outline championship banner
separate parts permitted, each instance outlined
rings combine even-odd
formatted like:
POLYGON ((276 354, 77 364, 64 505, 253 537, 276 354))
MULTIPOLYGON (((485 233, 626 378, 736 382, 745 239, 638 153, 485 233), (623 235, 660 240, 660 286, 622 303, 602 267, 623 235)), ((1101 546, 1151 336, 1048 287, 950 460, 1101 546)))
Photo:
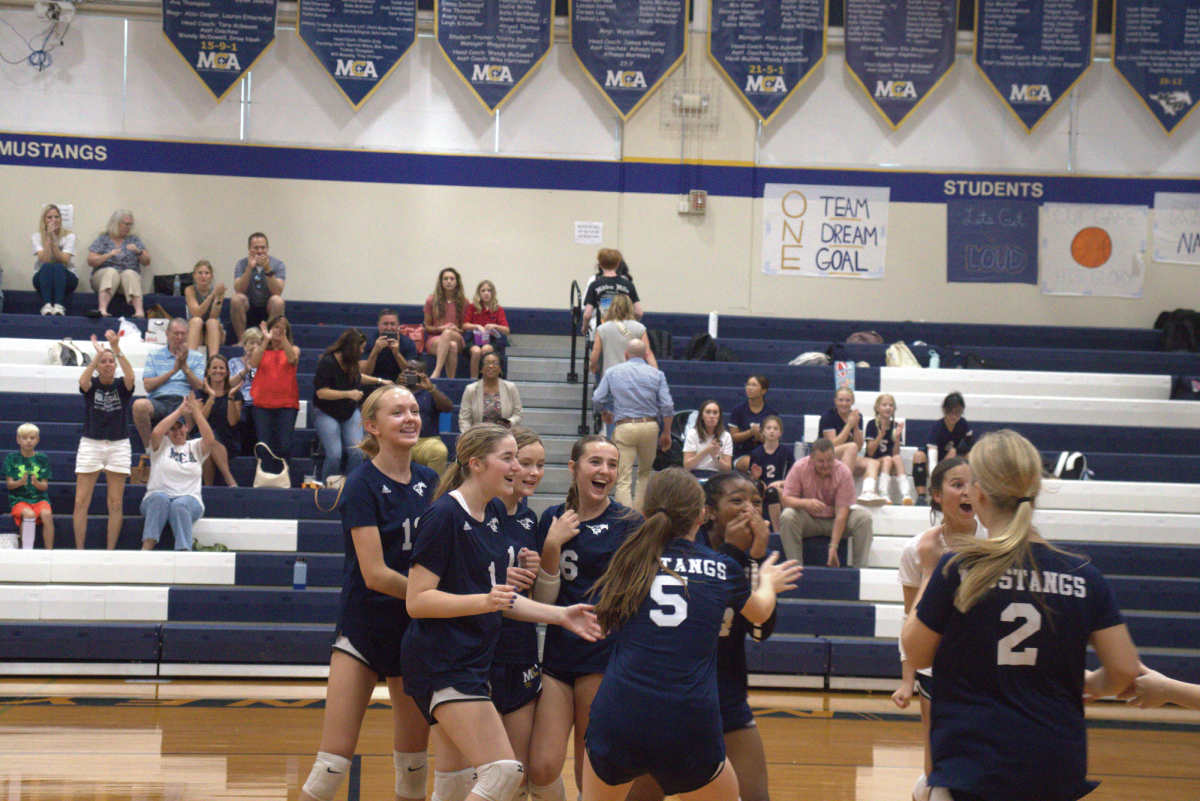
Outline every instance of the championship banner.
POLYGON ((1145 276, 1145 257, 1148 217, 1148 206, 1047 203, 1040 210, 1040 269, 1043 294, 1137 298, 1142 296, 1145 276))
POLYGON ((437 0, 435 4, 436 36, 443 54, 489 112, 494 112, 533 71, 548 53, 551 45, 553 20, 553 0, 500 0, 484 3, 477 0, 437 0))
POLYGON ((1113 45, 1113 65, 1169 134, 1191 114, 1200 98, 1200 2, 1193 0, 1114 0, 1113 45))
POLYGON ((984 76, 1028 131, 1032 132, 1091 66, 1095 24, 1095 0, 977 0, 975 39, 975 62, 984 76))
POLYGON ((826 0, 762 0, 749 4, 741 0, 712 0, 710 8, 709 56, 758 118, 766 125, 781 108, 792 94, 824 59, 826 54, 826 0))
POLYGON ((1027 200, 952 200, 947 202, 947 282, 992 283, 1024 283, 1036 285, 1038 277, 1038 204, 1027 200))
POLYGON ((846 66, 894 131, 926 99, 949 72, 955 61, 958 1, 952 0, 845 0, 845 48, 846 66))
POLYGON ((163 35, 199 77, 216 100, 220 101, 274 40, 277 6, 277 0, 162 0, 163 35))
POLYGON ((764 185, 763 208, 763 272, 769 275, 816 276, 844 276, 882 280, 884 273, 890 188, 785 184, 769 183, 764 185))
POLYGON ((683 59, 686 53, 687 4, 682 0, 570 0, 572 49, 587 74, 606 96, 623 119, 627 120, 683 59))
POLYGON ((1200 265, 1200 194, 1165 193, 1157 192, 1154 201, 1154 261, 1163 262, 1200 265))
POLYGON ((416 41, 416 0, 299 0, 297 35, 322 65, 352 107, 358 109, 399 63, 416 41))

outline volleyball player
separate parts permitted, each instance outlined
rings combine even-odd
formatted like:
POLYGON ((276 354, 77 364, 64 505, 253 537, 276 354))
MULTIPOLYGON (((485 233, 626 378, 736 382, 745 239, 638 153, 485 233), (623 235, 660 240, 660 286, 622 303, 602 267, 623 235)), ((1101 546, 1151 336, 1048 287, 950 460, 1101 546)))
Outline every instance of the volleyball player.
POLYGON ((299 796, 302 800, 331 801, 347 775, 366 709, 379 679, 385 677, 392 702, 394 731, 395 796, 399 799, 425 799, 429 729, 424 717, 404 691, 400 641, 409 622, 405 604, 410 557, 417 520, 427 507, 438 480, 431 469, 411 461, 411 450, 418 441, 421 425, 419 406, 409 390, 392 386, 372 392, 361 410, 365 437, 360 446, 369 459, 347 475, 340 503, 345 543, 344 572, 338 626, 331 659, 320 751, 299 796))
POLYGON ((761 564, 757 588, 736 561, 696 543, 697 532, 706 515, 704 492, 695 478, 679 468, 670 468, 651 477, 645 494, 646 521, 621 545, 597 586, 600 596, 596 609, 603 631, 616 633, 612 657, 592 707, 586 738, 583 801, 616 801, 624 798, 633 780, 648 773, 666 793, 689 800, 735 801, 739 795, 737 775, 727 760, 717 679, 717 639, 730 608, 758 626, 766 622, 774 611, 776 594, 794 587, 802 569, 794 561, 777 565, 774 553, 761 564))
POLYGON ((440 770, 449 774, 474 769, 475 783, 465 798, 477 801, 512 801, 523 780, 523 767, 516 759, 500 716, 490 698, 488 681, 502 613, 527 621, 551 623, 568 627, 584 642, 598 637, 599 630, 588 606, 560 607, 537 603, 517 593, 512 585, 502 583, 508 564, 507 546, 492 499, 511 497, 519 468, 516 443, 509 430, 493 424, 480 424, 458 438, 455 461, 443 475, 429 509, 422 515, 413 549, 406 602, 411 622, 404 636, 402 654, 405 688, 429 723, 440 770))
POLYGON ((922 567, 932 566, 918 595, 917 613, 906 618, 902 637, 906 656, 915 669, 934 666, 931 741, 933 769, 928 778, 932 800, 1074 801, 1096 787, 1088 779, 1083 705, 1084 690, 1096 697, 1122 692, 1138 675, 1138 655, 1103 575, 1084 559, 1052 547, 1031 524, 1041 483, 1042 461, 1035 447, 1016 432, 1005 430, 985 436, 973 447, 970 459, 973 480, 967 497, 990 537, 945 554, 936 562, 933 547, 921 547, 922 567), (1085 656, 1090 642, 1103 667, 1085 680, 1085 656))
MULTIPOLYGON (((630 533, 642 523, 641 515, 609 499, 617 477, 619 457, 616 447, 604 436, 591 435, 580 438, 573 446, 569 466, 573 481, 564 504, 548 509, 541 517, 538 530, 541 564, 538 581, 550 593, 558 582, 557 603, 563 606, 588 601, 594 585, 607 568, 613 554, 630 533)), ((577 787, 582 785, 583 735, 588 726, 589 710, 611 653, 612 639, 589 643, 560 628, 546 631, 543 658, 543 690, 536 709, 529 767, 529 795, 536 801, 563 801, 565 794, 561 773, 566 759, 567 741, 575 727, 575 766, 577 787)))

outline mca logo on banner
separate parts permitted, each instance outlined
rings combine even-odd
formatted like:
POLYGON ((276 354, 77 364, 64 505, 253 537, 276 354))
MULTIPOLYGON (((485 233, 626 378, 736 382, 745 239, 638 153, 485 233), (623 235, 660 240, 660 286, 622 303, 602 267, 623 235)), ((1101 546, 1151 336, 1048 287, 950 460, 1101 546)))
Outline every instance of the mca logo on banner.
POLYGON ((1145 276, 1145 253, 1147 242, 1148 206, 1047 203, 1042 206, 1039 223, 1040 235, 1040 268, 1043 294, 1138 298, 1142 296, 1145 276))
POLYGON ((763 207, 763 272, 769 275, 834 276, 880 279, 884 276, 890 188, 780 184, 767 183, 764 188, 763 207))
POLYGON ((274 40, 277 6, 276 0, 162 0, 162 24, 165 37, 200 79, 215 99, 221 100, 274 40))

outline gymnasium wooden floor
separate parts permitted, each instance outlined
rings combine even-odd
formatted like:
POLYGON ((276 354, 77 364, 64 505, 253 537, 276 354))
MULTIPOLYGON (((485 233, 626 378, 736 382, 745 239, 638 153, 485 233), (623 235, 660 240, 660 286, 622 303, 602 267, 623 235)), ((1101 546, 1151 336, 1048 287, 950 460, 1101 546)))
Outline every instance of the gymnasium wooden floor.
MULTIPOLYGON (((309 771, 318 742, 324 693, 324 682, 275 682, 233 683, 216 681, 0 679, 0 801, 136 801, 228 798, 293 800, 309 771)), ((767 748, 773 801, 907 800, 922 760, 919 719, 896 709, 884 693, 864 694, 770 691, 751 694, 767 748)), ((1090 710, 1091 776, 1103 783, 1089 798, 1100 801, 1200 799, 1200 713, 1177 709, 1145 711, 1104 703, 1090 710)), ((382 686, 367 716, 352 774, 338 798, 391 800, 392 775, 389 702, 382 686)), ((573 800, 572 764, 563 773, 573 800)))

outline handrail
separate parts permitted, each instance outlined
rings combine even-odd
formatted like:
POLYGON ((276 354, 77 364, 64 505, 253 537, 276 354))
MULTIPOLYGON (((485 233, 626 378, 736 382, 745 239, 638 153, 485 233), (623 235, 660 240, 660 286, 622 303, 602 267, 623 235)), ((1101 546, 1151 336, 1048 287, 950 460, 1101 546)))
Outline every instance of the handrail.
MULTIPOLYGON (((576 370, 577 340, 582 331, 583 315, 582 291, 577 281, 571 282, 569 301, 571 314, 571 358, 569 371, 567 376, 568 382, 574 383, 580 381, 580 371, 576 370)), ((580 422, 578 429, 578 436, 584 436, 592 432, 588 420, 588 409, 589 393, 588 380, 589 372, 587 360, 588 336, 584 332, 584 352, 583 356, 584 364, 581 395, 580 422)))

